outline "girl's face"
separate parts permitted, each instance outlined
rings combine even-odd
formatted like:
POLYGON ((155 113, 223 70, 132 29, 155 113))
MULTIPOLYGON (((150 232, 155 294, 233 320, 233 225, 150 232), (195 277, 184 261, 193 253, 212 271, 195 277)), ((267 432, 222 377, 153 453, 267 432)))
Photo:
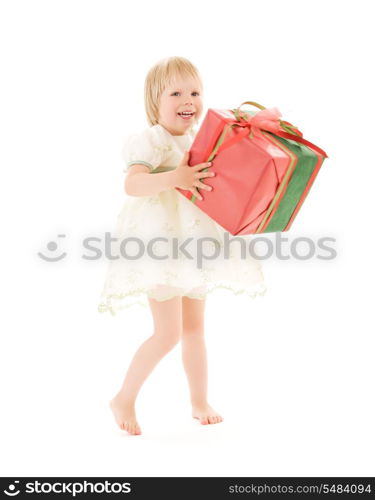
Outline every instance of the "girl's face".
POLYGON ((173 135, 184 135, 199 119, 203 109, 202 98, 203 90, 198 80, 191 77, 176 77, 172 83, 165 88, 160 98, 158 123, 166 129, 173 135), (191 112, 192 114, 184 117, 180 114, 183 112, 191 112))

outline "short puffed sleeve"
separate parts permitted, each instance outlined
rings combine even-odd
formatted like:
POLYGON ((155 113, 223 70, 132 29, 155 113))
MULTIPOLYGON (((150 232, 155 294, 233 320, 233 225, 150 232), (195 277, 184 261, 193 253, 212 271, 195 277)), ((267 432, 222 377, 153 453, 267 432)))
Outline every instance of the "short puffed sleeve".
POLYGON ((122 152, 123 158, 125 162, 124 172, 127 172, 132 165, 139 164, 147 166, 151 171, 160 166, 164 159, 165 155, 165 149, 159 143, 157 135, 149 128, 139 133, 130 135, 125 141, 122 152))

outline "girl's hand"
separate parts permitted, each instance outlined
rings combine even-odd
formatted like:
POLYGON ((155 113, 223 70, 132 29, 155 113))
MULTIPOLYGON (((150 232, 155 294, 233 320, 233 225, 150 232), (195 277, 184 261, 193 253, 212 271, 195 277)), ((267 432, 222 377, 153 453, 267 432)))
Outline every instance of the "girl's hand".
POLYGON ((189 156, 189 152, 185 151, 184 155, 178 167, 174 170, 175 177, 175 181, 176 187, 187 190, 189 190, 200 200, 204 199, 199 193, 197 188, 205 189, 211 191, 212 187, 207 185, 200 181, 201 178, 210 177, 215 176, 215 173, 209 172, 201 172, 199 171, 212 165, 211 162, 202 163, 194 166, 188 166, 189 156))

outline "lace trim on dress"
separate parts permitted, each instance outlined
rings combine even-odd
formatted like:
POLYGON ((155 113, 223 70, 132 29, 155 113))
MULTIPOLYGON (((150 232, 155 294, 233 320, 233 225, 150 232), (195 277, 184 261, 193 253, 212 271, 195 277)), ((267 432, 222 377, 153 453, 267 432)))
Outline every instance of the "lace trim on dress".
MULTIPOLYGON (((148 289, 139 288, 130 292, 121 294, 112 294, 107 296, 105 302, 101 302, 98 307, 98 313, 109 312, 114 316, 115 316, 117 312, 128 308, 136 304, 147 308, 146 299, 149 297, 154 298, 148 289), (135 300, 121 305, 117 304, 115 308, 112 304, 113 300, 121 300, 127 298, 125 297, 138 296, 142 294, 147 294, 143 296, 143 300, 135 300)), ((195 299, 205 299, 208 294, 211 293, 217 289, 225 289, 234 293, 234 295, 241 295, 243 294, 252 299, 254 299, 258 296, 264 296, 267 291, 267 286, 262 282, 255 291, 250 292, 245 288, 238 289, 231 285, 220 283, 212 283, 206 285, 206 291, 202 294, 186 293, 184 296, 195 299)), ((155 300, 161 301, 165 301, 180 295, 171 294, 155 300)))

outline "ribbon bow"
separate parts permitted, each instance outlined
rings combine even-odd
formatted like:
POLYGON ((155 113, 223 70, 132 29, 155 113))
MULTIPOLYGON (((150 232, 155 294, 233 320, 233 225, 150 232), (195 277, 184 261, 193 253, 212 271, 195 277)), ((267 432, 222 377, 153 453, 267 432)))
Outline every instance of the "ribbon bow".
POLYGON ((240 117, 245 120, 240 122, 232 121, 242 127, 250 127, 254 134, 260 136, 261 134, 260 130, 265 130, 277 134, 277 132, 282 132, 284 129, 281 127, 280 122, 281 112, 275 107, 271 108, 267 108, 258 112, 254 115, 249 117, 246 113, 240 117))
POLYGON ((266 131, 287 139, 293 140, 311 147, 322 154, 324 157, 328 157, 326 153, 315 145, 303 138, 303 134, 294 126, 288 122, 280 119, 281 113, 276 107, 270 108, 266 108, 262 107, 261 111, 252 116, 244 112, 240 112, 239 108, 231 111, 235 114, 236 120, 230 120, 226 125, 213 151, 210 156, 208 161, 212 160, 218 152, 223 150, 242 140, 246 136, 250 136, 251 139, 254 136, 262 137, 261 130, 266 131), (237 126, 243 129, 230 139, 224 140, 227 133, 230 129, 237 126))
POLYGON ((235 143, 241 141, 246 136, 255 136, 262 137, 261 130, 268 131, 279 135, 286 130, 281 124, 281 112, 275 107, 273 108, 265 108, 258 112, 252 116, 243 112, 239 112, 239 109, 233 110, 237 119, 228 121, 221 136, 218 141, 213 152, 210 156, 210 160, 219 152, 231 146, 235 143), (234 137, 224 140, 230 129, 235 127, 239 127, 243 129, 237 133, 234 137))
POLYGON ((220 152, 238 142, 248 135, 251 139, 254 136, 262 137, 262 131, 270 132, 276 135, 305 145, 320 153, 325 157, 328 155, 320 148, 303 138, 303 134, 295 126, 288 122, 280 119, 281 113, 276 107, 270 108, 266 108, 256 103, 247 101, 241 104, 251 104, 261 109, 255 115, 251 115, 242 111, 238 108, 231 110, 236 119, 228 121, 207 161, 211 161, 220 152), (230 138, 225 137, 230 129, 235 127, 239 127, 243 129, 230 138))

